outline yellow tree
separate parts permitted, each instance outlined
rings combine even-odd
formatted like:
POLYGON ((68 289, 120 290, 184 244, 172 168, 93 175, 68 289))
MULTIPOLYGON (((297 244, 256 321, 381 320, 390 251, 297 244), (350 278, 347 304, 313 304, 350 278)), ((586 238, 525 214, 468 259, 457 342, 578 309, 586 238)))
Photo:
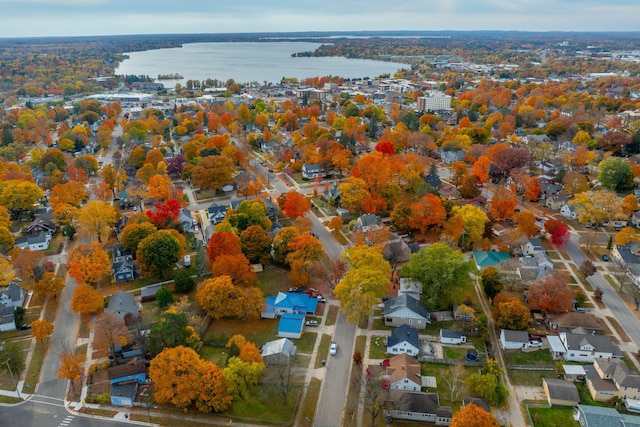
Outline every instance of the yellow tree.
POLYGON ((39 319, 31 322, 31 333, 32 337, 33 337, 41 342, 43 342, 45 338, 51 335, 54 329, 54 325, 45 319, 39 319))
POLYGON ((53 272, 46 272, 40 280, 33 285, 34 291, 39 295, 43 297, 51 297, 56 295, 58 291, 64 288, 65 284, 64 280, 60 277, 57 277, 53 272))
POLYGON ((72 388, 72 393, 75 397, 76 391, 75 387, 77 382, 80 378, 80 375, 82 371, 82 367, 85 358, 81 355, 74 355, 65 351, 60 355, 61 363, 58 373, 58 378, 67 379, 70 381, 72 388))
POLYGON ((89 284, 95 286, 102 276, 111 272, 111 266, 109 256, 96 241, 89 245, 78 245, 69 252, 68 261, 68 274, 81 284, 89 284))
POLYGON ((471 242, 480 242, 484 233, 485 225, 489 220, 485 212, 477 206, 467 204, 460 208, 454 209, 453 213, 462 216, 464 223, 464 230, 471 242))
POLYGON ((172 197, 172 182, 170 178, 165 175, 158 174, 152 176, 149 180, 148 185, 148 189, 150 197, 158 200, 165 201, 172 197))
POLYGON ((104 309, 104 298, 94 289, 88 285, 79 285, 74 292, 71 302, 71 307, 74 312, 81 314, 92 314, 97 313, 98 315, 102 313, 104 309))
POLYGON ((602 223, 609 220, 623 220, 627 217, 622 210, 622 201, 618 198, 614 192, 607 190, 599 190, 597 191, 590 191, 577 194, 569 203, 569 205, 575 207, 579 222, 586 224, 602 223))
POLYGON ((198 306, 202 309, 206 311, 208 315, 215 319, 232 318, 245 320, 259 318, 264 302, 264 298, 260 290, 255 287, 244 288, 233 284, 230 276, 220 276, 212 279, 206 279, 198 285, 195 296, 198 306))
POLYGON ((0 286, 5 286, 9 284, 14 279, 15 273, 12 265, 5 256, 0 254, 0 286))
POLYGON ((499 427, 500 425, 496 419, 492 414, 472 403, 470 403, 455 414, 451 420, 450 427, 499 427))
POLYGON ((634 212, 639 209, 639 206, 637 198, 634 194, 630 194, 626 196, 625 196, 623 200, 622 201, 622 209, 624 214, 630 215, 634 212))
POLYGON ((624 227, 617 233, 616 233, 614 242, 616 246, 617 245, 623 246, 629 243, 634 242, 640 242, 640 234, 632 227, 624 227))
POLYGON ((113 225, 117 222, 119 215, 114 207, 101 201, 89 201, 80 211, 76 220, 78 230, 85 235, 96 238, 101 242, 108 237, 111 232, 113 225))

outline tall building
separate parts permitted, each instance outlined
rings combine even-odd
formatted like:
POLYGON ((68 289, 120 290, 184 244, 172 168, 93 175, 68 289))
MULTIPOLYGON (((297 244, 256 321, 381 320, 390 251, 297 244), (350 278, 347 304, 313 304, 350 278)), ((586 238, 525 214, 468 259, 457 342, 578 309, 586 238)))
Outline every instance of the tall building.
POLYGON ((451 110, 451 105, 452 97, 441 92, 437 91, 433 91, 422 97, 418 97, 417 102, 417 107, 418 111, 432 111, 451 110))

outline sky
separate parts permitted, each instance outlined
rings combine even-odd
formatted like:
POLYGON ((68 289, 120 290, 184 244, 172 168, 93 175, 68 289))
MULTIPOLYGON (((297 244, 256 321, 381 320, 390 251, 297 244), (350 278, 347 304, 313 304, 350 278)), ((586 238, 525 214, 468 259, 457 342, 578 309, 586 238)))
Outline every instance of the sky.
POLYGON ((81 36, 104 35, 268 32, 323 31, 444 30, 511 30, 534 31, 639 31, 640 0, 321 0, 233 0, 229 1, 209 0, 128 0, 0 0, 0 37, 81 36))

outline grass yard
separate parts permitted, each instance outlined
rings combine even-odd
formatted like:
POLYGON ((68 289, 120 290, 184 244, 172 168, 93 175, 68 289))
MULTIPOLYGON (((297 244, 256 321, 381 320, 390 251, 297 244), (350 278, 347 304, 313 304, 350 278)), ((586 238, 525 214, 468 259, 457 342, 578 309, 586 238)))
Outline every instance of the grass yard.
POLYGON ((580 403, 584 405, 596 406, 607 407, 611 407, 605 402, 600 402, 593 400, 589 391, 586 384, 581 382, 575 382, 576 387, 578 391, 580 399, 580 403))
POLYGON ((266 266, 266 268, 261 272, 257 274, 258 282, 257 286, 260 288, 265 296, 276 295, 280 292, 286 292, 291 287, 291 283, 289 279, 289 272, 284 270, 277 269, 272 267, 266 266))
MULTIPOLYGON (((462 396, 460 396, 459 400, 455 402, 450 402, 450 392, 443 378, 447 371, 454 367, 451 365, 437 364, 425 362, 426 363, 421 363, 421 376, 432 376, 436 377, 437 387, 435 391, 438 392, 440 404, 442 406, 451 406, 455 414, 460 407, 462 396)), ((464 377, 479 372, 479 367, 464 366, 464 377)))
POLYGON ((202 341, 211 341, 226 342, 234 335, 239 334, 244 336, 248 341, 253 342, 256 346, 260 347, 269 341, 276 339, 278 319, 258 319, 256 320, 239 321, 237 320, 213 320, 205 332, 202 337, 202 341))
POLYGON ((462 361, 466 360, 467 348, 462 347, 458 347, 442 346, 444 359, 448 359, 462 361))
POLYGON ((142 303, 142 324, 151 324, 159 322, 161 318, 163 311, 158 305, 157 301, 150 301, 148 302, 142 303))
POLYGON ((369 356, 370 359, 385 359, 388 357, 386 351, 386 347, 385 343, 387 338, 383 336, 372 336, 371 338, 369 356))
POLYGON ((624 342, 631 342, 631 340, 624 329, 618 322, 616 319, 610 316, 606 316, 606 317, 624 342))
POLYGON ((545 371, 519 370, 507 369, 508 374, 512 384, 516 385, 531 386, 542 387, 542 378, 556 377, 555 371, 545 371))
POLYGON ((248 390, 246 398, 235 400, 231 408, 227 413, 230 417, 239 421, 258 421, 258 422, 290 424, 293 420, 299 397, 302 388, 295 386, 291 386, 287 395, 286 403, 285 403, 282 391, 276 386, 263 383, 261 386, 252 387, 248 390))
POLYGON ((50 345, 49 340, 45 340, 44 343, 37 341, 33 351, 31 360, 24 377, 25 381, 22 390, 23 393, 33 393, 38 382, 41 368, 42 366, 44 357, 50 345))
POLYGON ((340 307, 336 306, 333 305, 329 307, 329 311, 326 318, 325 324, 326 326, 330 326, 335 325, 337 319, 339 308, 340 307))
POLYGON ((301 415, 298 426, 302 427, 312 427, 315 416, 315 413, 320 393, 322 381, 315 377, 311 379, 311 383, 307 389, 301 411, 301 415))
POLYGON ((529 413, 533 421, 534 427, 566 427, 579 426, 578 422, 573 419, 573 408, 567 407, 552 407, 550 408, 529 408, 529 413))
POLYGON ((308 354, 312 354, 318 334, 315 332, 307 332, 305 331, 301 338, 296 341, 297 351, 299 353, 308 354))
POLYGON ((326 360, 329 356, 328 352, 332 336, 323 333, 320 344, 318 348, 315 364, 315 368, 322 368, 322 360, 326 360))
POLYGON ((228 349, 224 347, 216 347, 204 345, 201 349, 199 353, 202 359, 210 361, 222 368, 226 366, 227 359, 228 353, 228 349))
POLYGON ((593 289, 594 290, 592 286, 579 271, 577 267, 573 264, 570 264, 571 268, 576 276, 577 276, 580 282, 584 287, 586 291, 593 292, 593 289))
POLYGON ((556 363, 553 359, 551 353, 547 350, 536 350, 538 351, 524 352, 518 351, 506 353, 506 358, 507 364, 516 365, 542 365, 555 366, 556 363))

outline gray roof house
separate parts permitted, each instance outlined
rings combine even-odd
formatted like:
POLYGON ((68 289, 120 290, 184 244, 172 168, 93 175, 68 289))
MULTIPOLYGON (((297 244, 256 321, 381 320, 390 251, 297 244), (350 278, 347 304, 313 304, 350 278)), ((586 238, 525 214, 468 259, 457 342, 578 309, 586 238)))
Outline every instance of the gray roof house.
POLYGON ((303 178, 308 179, 314 179, 318 177, 322 178, 326 176, 324 168, 319 164, 308 164, 306 163, 302 165, 301 171, 303 178))
POLYGON ((427 422, 440 426, 449 426, 452 416, 452 409, 449 407, 440 406, 437 393, 414 392, 399 390, 391 390, 389 393, 389 400, 385 405, 385 417, 388 418, 427 422))
POLYGON ((129 314, 135 318, 139 316, 140 311, 137 305, 134 300, 134 296, 127 292, 121 291, 111 296, 106 310, 117 315, 120 320, 125 320, 125 317, 129 314))
POLYGON ((8 331, 16 329, 15 318, 14 314, 15 308, 7 306, 0 305, 0 331, 8 331))
POLYGON ((525 349, 529 347, 529 337, 527 331, 520 331, 501 329, 500 338, 500 342, 503 349, 525 349))
POLYGON ((293 342, 286 338, 279 339, 265 343, 262 349, 261 354, 266 365, 273 365, 277 364, 284 365, 288 364, 291 358, 295 356, 297 349, 293 342))
POLYGON ((614 408, 578 404, 575 409, 574 414, 578 421, 581 427, 640 427, 640 417, 620 413, 614 408))
POLYGON ((3 288, 0 288, 0 304, 9 307, 20 307, 23 305, 26 294, 26 290, 20 287, 16 284, 12 282, 7 286, 3 288))
POLYGON ((208 216, 211 223, 218 224, 224 220, 226 216, 228 208, 227 206, 213 202, 207 209, 208 216))
POLYGON ((391 331, 391 335, 387 339, 387 354, 398 354, 405 353, 415 357, 419 353, 420 345, 420 339, 417 330, 407 325, 401 325, 391 331))
POLYGON ((570 406, 574 406, 580 402, 579 394, 575 384, 571 381, 553 378, 543 378, 543 388, 549 405, 570 406))
POLYGON ((426 325, 430 323, 431 314, 418 300, 406 294, 404 294, 385 302, 383 316, 385 325, 392 326, 408 325, 418 329, 425 329, 426 325))
POLYGON ((640 264, 640 245, 636 242, 625 245, 614 245, 611 252, 612 258, 622 266, 627 266, 636 264, 640 264))
POLYGON ((610 336, 603 335, 583 334, 579 334, 567 332, 560 332, 559 337, 566 350, 564 357, 565 360, 581 362, 592 362, 597 358, 614 358, 619 359, 622 357, 622 353, 618 345, 614 344, 610 336))
POLYGON ((380 216, 373 214, 364 214, 359 217, 356 221, 355 227, 359 232, 364 233, 371 231, 379 230, 383 228, 382 218, 380 216))

